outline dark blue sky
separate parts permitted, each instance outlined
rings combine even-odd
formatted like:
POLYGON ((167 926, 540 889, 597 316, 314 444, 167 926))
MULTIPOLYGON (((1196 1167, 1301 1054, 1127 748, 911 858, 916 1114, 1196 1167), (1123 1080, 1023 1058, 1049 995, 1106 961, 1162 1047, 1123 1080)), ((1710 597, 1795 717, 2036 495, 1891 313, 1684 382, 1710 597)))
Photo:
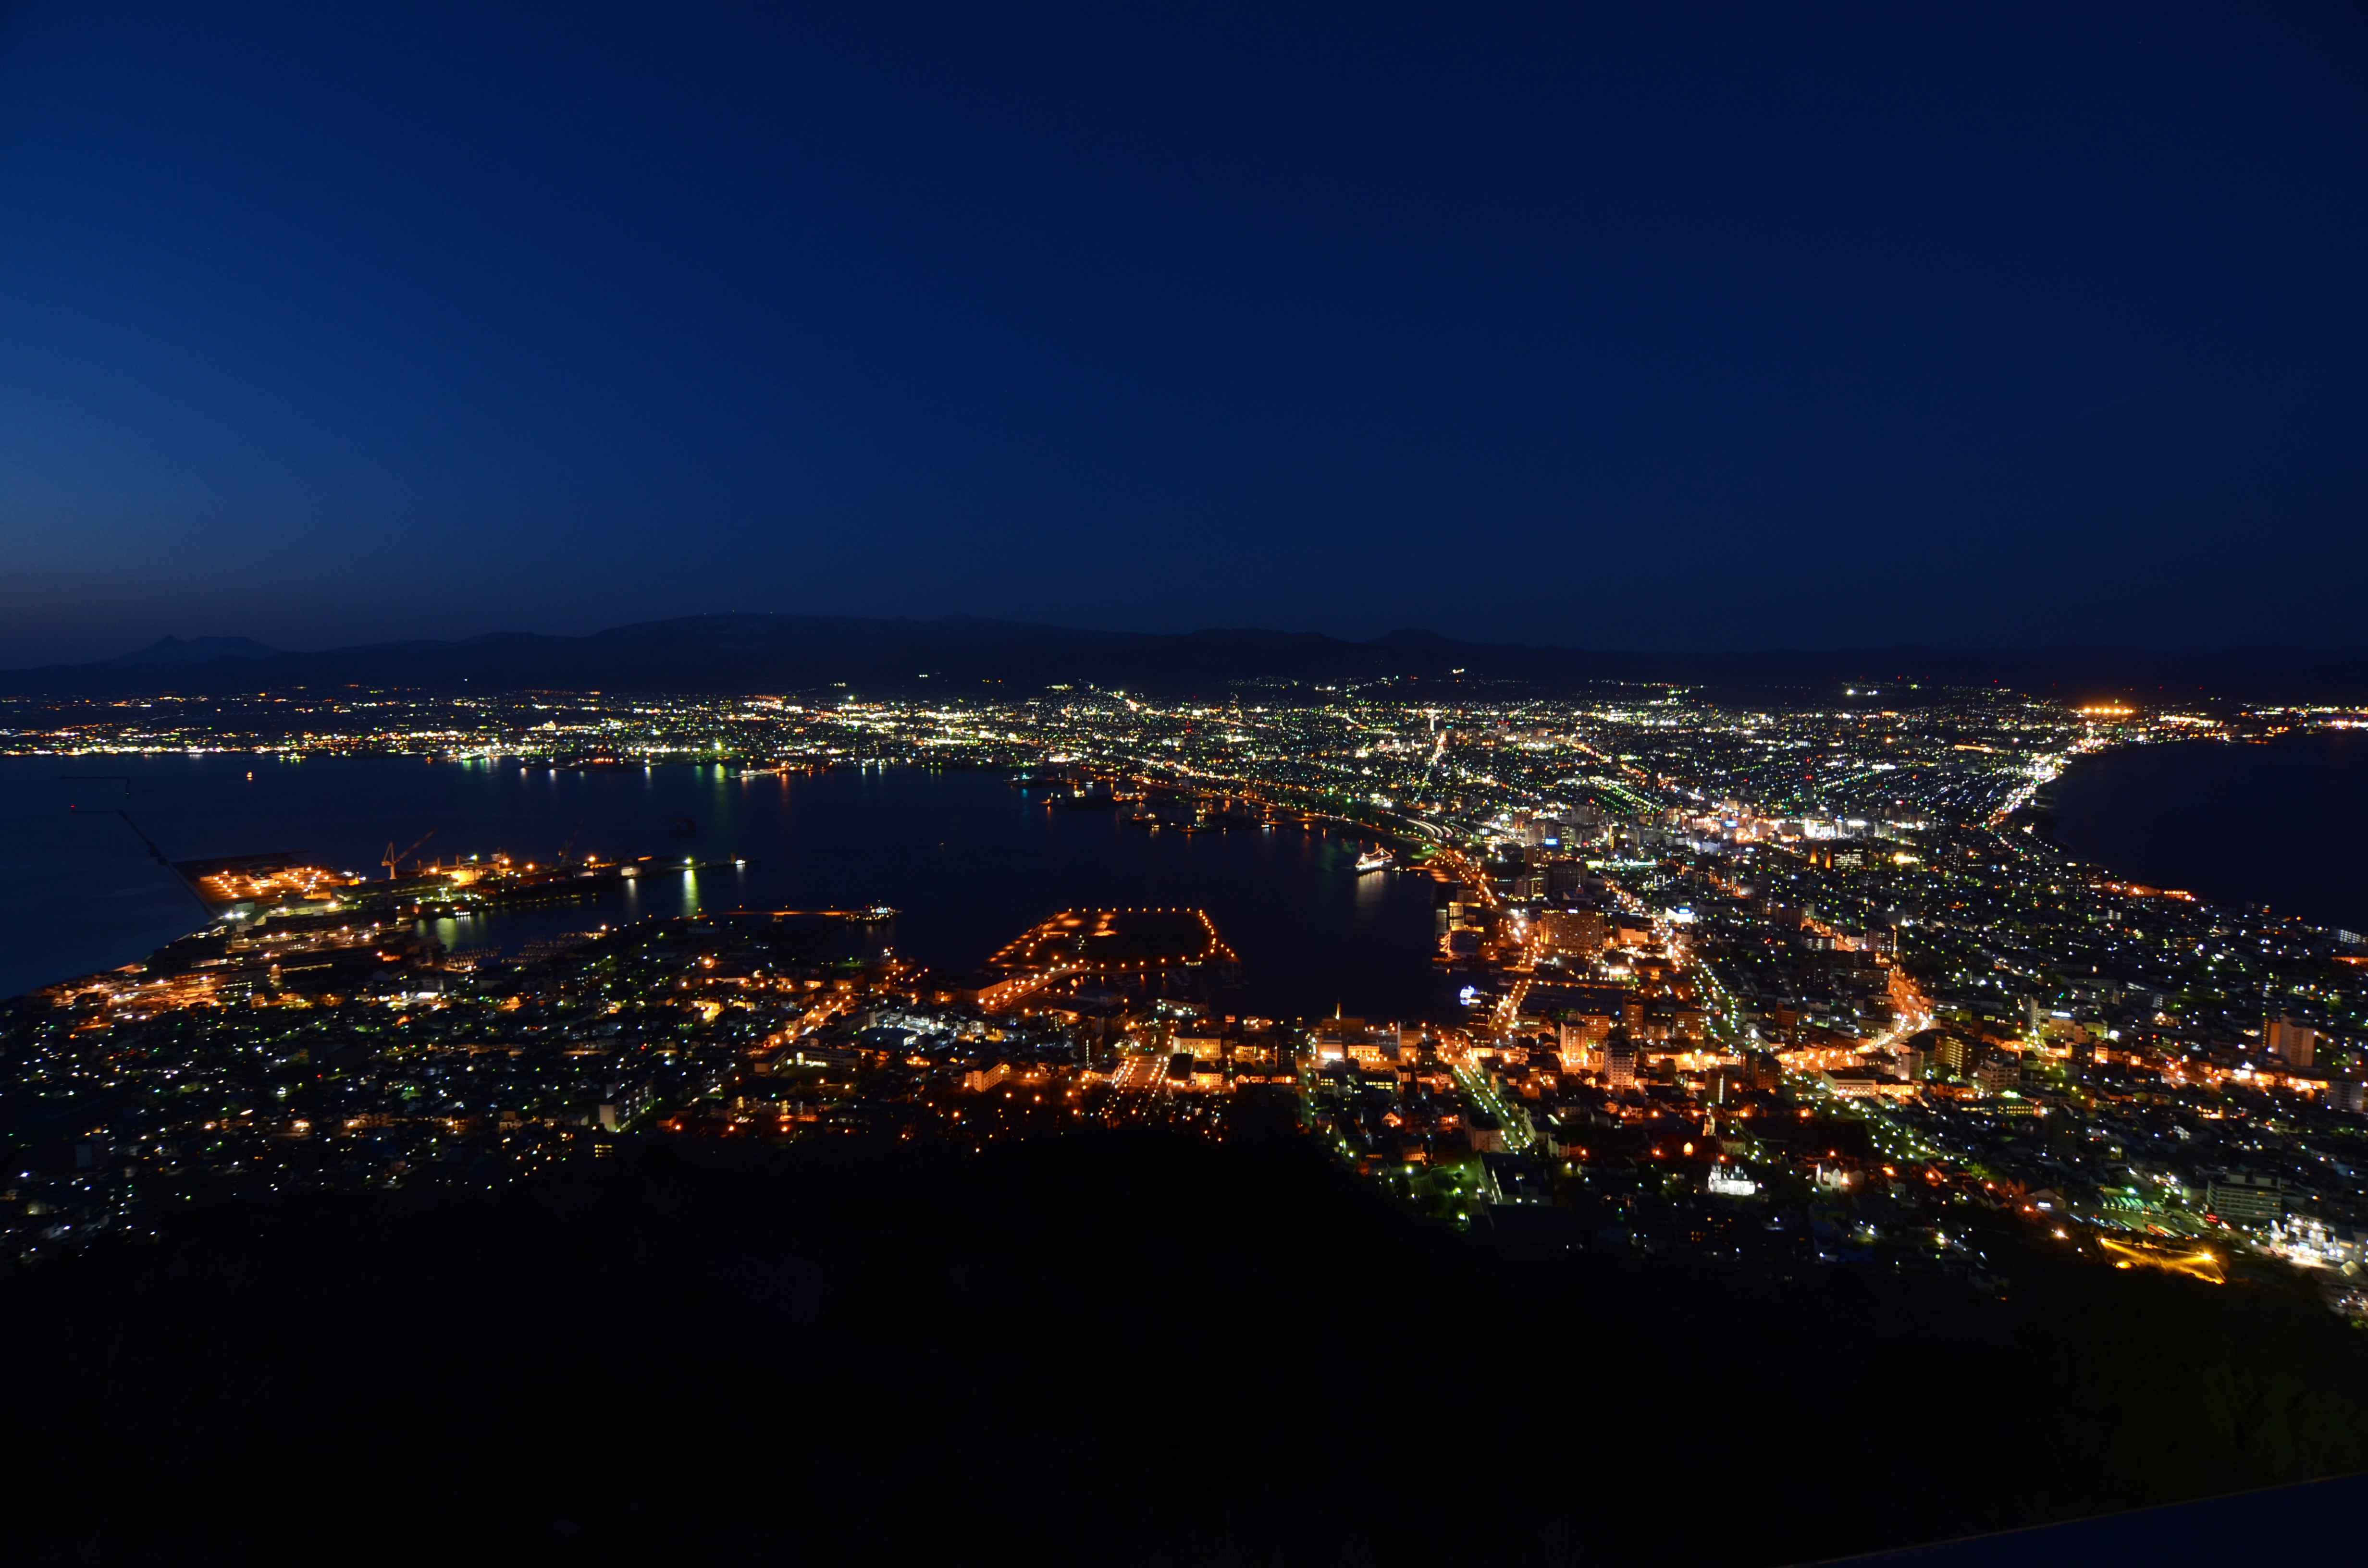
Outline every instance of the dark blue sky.
POLYGON ((2368 640, 2368 22, 2340 2, 2287 16, 2155 6, 1808 8, 867 5, 764 16, 694 6, 19 6, 0 62, 0 665, 108 654, 162 634, 248 634, 290 646, 506 629, 567 631, 710 608, 1020 616, 1105 626, 1276 625, 1367 635, 1395 626, 1599 647, 2368 640))

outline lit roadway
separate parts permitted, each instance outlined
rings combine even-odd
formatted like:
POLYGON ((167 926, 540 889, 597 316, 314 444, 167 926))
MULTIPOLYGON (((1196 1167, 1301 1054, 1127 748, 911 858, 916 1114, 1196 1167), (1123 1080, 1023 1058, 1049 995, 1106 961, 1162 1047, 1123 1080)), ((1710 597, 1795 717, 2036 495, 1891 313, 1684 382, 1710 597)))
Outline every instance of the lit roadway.
MULTIPOLYGON (((1889 1159, 1900 1162, 1939 1159, 1942 1153, 1894 1119, 1880 1100, 1837 1099, 1833 1102, 1843 1113, 1858 1116, 1867 1124, 1876 1144, 1889 1159)), ((1930 1027, 1929 1005, 1910 983, 1908 989, 1913 1006, 1891 1029, 1853 1048, 1861 1056, 1881 1051, 1930 1027)), ((1693 956, 1689 947, 1657 918, 1656 923, 1667 934, 1668 949, 1680 962, 1699 974, 1709 991, 1725 1000, 1731 1014, 1734 1003, 1709 963, 1693 956)), ((1795 1079, 1794 1093, 1805 1099, 1818 1089, 1815 1074, 1788 1074, 1795 1079)), ((1644 906, 1631 893, 1614 887, 1623 903, 1642 914, 1644 906)), ((1726 1021, 1730 1029, 1735 1026, 1730 1015, 1726 1021)))
MULTIPOLYGON (((1317 802, 1296 803, 1279 795, 1277 786, 1255 782, 1244 777, 1200 768, 1180 760, 1140 755, 1116 756, 1104 766, 1121 766, 1138 781, 1162 781, 1179 784, 1204 795, 1212 793, 1358 826, 1383 826, 1439 844, 1445 844, 1445 832, 1440 826, 1410 812, 1362 803, 1386 820, 1381 824, 1368 823, 1317 802)), ((1324 792, 1309 787, 1305 793, 1318 796, 1324 792)))
POLYGON ((1083 963, 1072 962, 1012 977, 982 991, 979 999, 981 1007, 990 1013, 1006 1010, 1058 980, 1083 971, 1083 963))
POLYGON ((1432 856, 1429 864, 1441 867, 1452 877, 1478 895, 1478 902, 1486 907, 1495 907, 1497 900, 1488 880, 1463 851, 1442 844, 1432 856))
POLYGON ((1167 1056, 1155 1052, 1134 1052, 1124 1056, 1111 1080, 1112 1091, 1122 1094, 1147 1093, 1158 1087, 1165 1079, 1167 1066, 1167 1056))
POLYGON ((1535 1141, 1534 1134, 1521 1131, 1525 1123, 1510 1109, 1486 1075, 1467 1064, 1459 1063, 1452 1068, 1455 1078, 1468 1098, 1493 1116, 1502 1128, 1508 1150, 1518 1153, 1527 1151, 1535 1141))
POLYGON ((763 1062, 785 1047, 812 1033, 835 1018, 853 1010, 860 999, 851 994, 825 999, 803 1015, 792 1024, 764 1040, 751 1053, 752 1061, 763 1062))

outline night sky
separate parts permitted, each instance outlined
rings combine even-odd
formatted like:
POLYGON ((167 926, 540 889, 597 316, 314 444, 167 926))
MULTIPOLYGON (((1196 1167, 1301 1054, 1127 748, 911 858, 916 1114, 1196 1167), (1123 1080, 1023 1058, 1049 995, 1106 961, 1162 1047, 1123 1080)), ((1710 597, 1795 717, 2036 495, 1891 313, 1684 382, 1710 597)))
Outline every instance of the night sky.
POLYGON ((0 665, 109 655, 163 635, 249 635, 289 647, 502 629, 565 631, 700 610, 991 615, 1116 627, 1278 626, 1363 636, 1410 624, 1466 637, 1633 648, 2368 640, 2368 20, 2341 1, 2274 19, 2200 6, 1750 7, 1216 5, 788 8, 210 5, 8 8, 0 69, 0 665))

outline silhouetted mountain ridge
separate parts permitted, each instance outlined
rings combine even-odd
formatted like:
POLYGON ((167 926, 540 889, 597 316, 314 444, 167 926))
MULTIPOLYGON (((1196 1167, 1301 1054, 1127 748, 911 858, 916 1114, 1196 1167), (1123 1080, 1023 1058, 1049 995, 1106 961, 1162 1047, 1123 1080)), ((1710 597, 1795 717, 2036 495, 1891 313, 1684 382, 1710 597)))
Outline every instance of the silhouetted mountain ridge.
POLYGON ((730 613, 626 624, 579 637, 500 631, 461 641, 411 641, 286 653, 244 638, 170 639, 113 661, 0 672, 0 694, 100 697, 165 691, 215 695, 279 687, 350 685, 484 690, 539 687, 693 691, 932 690, 997 686, 1015 692, 1064 682, 1169 690, 1208 689, 1238 681, 1513 680, 1555 686, 1598 680, 1821 686, 1846 680, 2009 686, 2055 691, 2207 692, 2260 699, 2354 699, 2368 695, 2368 652, 2266 647, 2163 650, 2101 647, 1960 650, 1912 646, 1714 653, 1651 653, 1461 641, 1420 629, 1398 629, 1367 642, 1259 628, 1220 628, 1183 633, 1106 631, 962 616, 928 619, 730 613))
POLYGON ((105 663, 117 667, 195 665, 227 659, 252 659, 278 656, 282 651, 245 637, 203 637, 187 640, 168 635, 147 646, 105 663))
POLYGON ((41 1353, 18 1358, 0 1422, 19 1434, 10 1561, 77 1564, 289 1561, 435 1561, 465 1541, 497 1561, 963 1562, 1434 1565, 1447 1562, 1778 1564, 2335 1473, 2368 1465, 2368 1349, 2303 1286, 2222 1290, 2089 1267, 1979 1210, 1962 1222, 1991 1256, 2018 1258, 2007 1301, 1931 1272, 1847 1264, 1768 1266, 1600 1245, 1533 1251, 1492 1210, 1465 1236, 1415 1221, 1281 1116, 1234 1114, 1227 1140, 1097 1130, 967 1152, 842 1136, 782 1147, 634 1139, 518 1181, 192 1204, 158 1228, 4 1280, 0 1333, 41 1353), (1476 1323, 1531 1321, 1596 1354, 1582 1389, 1523 1399, 1485 1376, 1394 1377, 1414 1346, 1451 1346, 1476 1323), (1702 1464, 1738 1411, 1780 1413, 1851 1486, 1844 1506, 1784 1464, 1736 1462, 1712 1475, 1721 1528, 1683 1528, 1703 1503, 1702 1464), (1486 1449, 1487 1553, 1476 1551, 1471 1488, 1414 1485, 1356 1434, 1383 1434, 1400 1455, 1486 1449), (1963 1454, 2046 1456, 2008 1484, 1993 1465, 1946 1465, 1900 1433, 1943 1432, 1963 1454), (1209 1479, 1197 1506, 1144 1475, 1178 1453, 1209 1479), (1113 1391, 1112 1357, 1142 1346, 1152 1388, 1113 1391), (1716 1346, 1715 1356, 1627 1353, 1651 1345, 1716 1346), (1835 1376, 1852 1363, 1942 1375, 1835 1376))

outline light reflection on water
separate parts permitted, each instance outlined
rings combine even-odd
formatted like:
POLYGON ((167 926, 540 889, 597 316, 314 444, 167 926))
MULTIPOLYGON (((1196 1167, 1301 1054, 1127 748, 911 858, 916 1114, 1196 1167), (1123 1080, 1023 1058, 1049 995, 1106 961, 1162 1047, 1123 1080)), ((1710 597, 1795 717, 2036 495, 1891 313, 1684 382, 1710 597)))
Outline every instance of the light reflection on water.
MULTIPOLYGON (((592 902, 502 911, 434 925, 436 938, 455 949, 518 948, 566 933, 696 909, 898 907, 895 950, 932 967, 973 968, 1016 933, 1064 906, 1142 904, 1203 905, 1242 960, 1249 1010, 1411 1016, 1438 1007, 1443 988, 1432 965, 1431 883, 1417 875, 1354 872, 1357 843, 1289 826, 1155 834, 1121 825, 1114 810, 1052 810, 997 774, 894 767, 750 778, 714 764, 575 771, 521 766, 513 760, 325 759, 304 762, 230 755, 106 759, 106 772, 131 781, 87 805, 126 810, 175 859, 283 850, 357 872, 434 829, 424 854, 551 859, 564 845, 607 858, 654 858, 650 872, 592 902), (668 871, 686 856, 711 862, 745 857, 745 867, 668 871)), ((138 959, 198 922, 190 899, 116 817, 67 814, 74 790, 59 774, 101 771, 79 759, 0 758, 0 995, 138 959)))

